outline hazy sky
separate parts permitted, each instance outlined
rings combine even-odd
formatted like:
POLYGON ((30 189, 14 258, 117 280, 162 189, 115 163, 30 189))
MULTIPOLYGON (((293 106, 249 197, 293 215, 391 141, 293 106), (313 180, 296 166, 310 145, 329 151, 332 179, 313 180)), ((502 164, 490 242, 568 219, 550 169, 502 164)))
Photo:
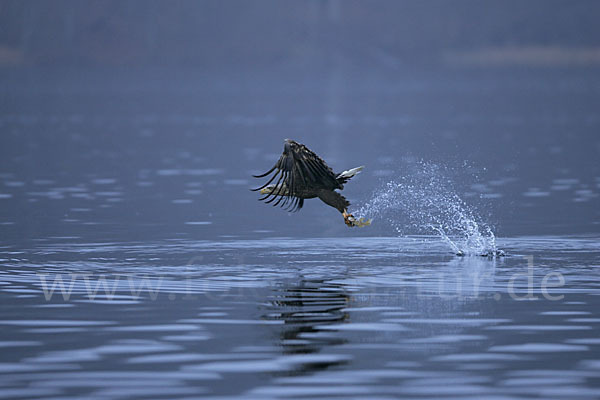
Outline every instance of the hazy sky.
MULTIPOLYGON (((408 65, 436 65, 464 60, 465 52, 479 52, 494 49, 536 49, 577 48, 578 54, 539 53, 536 58, 580 58, 576 63, 598 63, 597 49, 600 45, 600 3, 596 1, 542 0, 521 1, 517 0, 490 1, 460 0, 379 1, 333 0, 283 1, 277 0, 242 1, 190 1, 104 0, 90 1, 68 0, 39 1, 4 0, 0 2, 0 65, 24 66, 29 65, 117 66, 122 65, 176 65, 206 68, 322 64, 398 67, 408 65)), ((492 57, 520 57, 520 55, 501 53, 492 57)))

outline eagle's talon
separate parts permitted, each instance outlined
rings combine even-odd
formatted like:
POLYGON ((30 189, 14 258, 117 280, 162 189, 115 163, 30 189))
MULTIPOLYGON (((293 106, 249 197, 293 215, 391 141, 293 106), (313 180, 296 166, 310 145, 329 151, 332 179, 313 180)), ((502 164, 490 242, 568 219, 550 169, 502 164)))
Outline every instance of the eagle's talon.
POLYGON ((370 221, 366 221, 366 222, 361 219, 357 220, 352 214, 345 212, 343 214, 345 224, 350 227, 362 227, 370 224, 370 221))
POLYGON ((368 226, 370 225, 372 220, 371 219, 367 220, 365 220, 361 218, 357 220, 352 214, 345 212, 343 212, 344 221, 347 226, 352 227, 363 227, 368 226))
POLYGON ((353 227, 355 222, 355 219, 353 215, 345 211, 341 214, 343 214, 345 224, 350 227, 353 227))

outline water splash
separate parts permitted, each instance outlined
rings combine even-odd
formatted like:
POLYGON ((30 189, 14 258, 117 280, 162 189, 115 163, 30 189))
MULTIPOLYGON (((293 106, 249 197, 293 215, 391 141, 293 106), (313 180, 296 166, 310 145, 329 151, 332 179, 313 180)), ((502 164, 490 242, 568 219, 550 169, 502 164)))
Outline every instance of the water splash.
POLYGON ((358 217, 367 219, 374 218, 388 221, 399 234, 435 234, 440 236, 451 248, 454 253, 461 256, 470 255, 498 256, 503 255, 502 251, 497 249, 495 236, 491 228, 481 220, 475 211, 460 198, 452 187, 452 181, 446 177, 439 166, 429 163, 418 163, 412 172, 389 182, 355 213, 358 217))

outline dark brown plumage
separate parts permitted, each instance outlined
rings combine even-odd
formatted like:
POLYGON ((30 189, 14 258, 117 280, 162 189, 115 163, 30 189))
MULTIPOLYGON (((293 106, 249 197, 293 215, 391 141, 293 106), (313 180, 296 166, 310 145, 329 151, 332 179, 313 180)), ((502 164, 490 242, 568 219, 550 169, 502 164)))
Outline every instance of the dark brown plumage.
POLYGON ((304 200, 318 197, 327 204, 335 208, 343 214, 345 222, 348 226, 362 226, 369 223, 358 221, 346 211, 350 204, 336 189, 342 190, 346 182, 360 171, 363 167, 354 168, 336 175, 325 161, 304 145, 289 139, 285 140, 283 153, 275 165, 269 170, 263 174, 253 176, 260 179, 274 173, 265 184, 253 190, 261 192, 264 196, 259 199, 275 206, 279 205, 291 211, 296 211, 303 207, 304 200))

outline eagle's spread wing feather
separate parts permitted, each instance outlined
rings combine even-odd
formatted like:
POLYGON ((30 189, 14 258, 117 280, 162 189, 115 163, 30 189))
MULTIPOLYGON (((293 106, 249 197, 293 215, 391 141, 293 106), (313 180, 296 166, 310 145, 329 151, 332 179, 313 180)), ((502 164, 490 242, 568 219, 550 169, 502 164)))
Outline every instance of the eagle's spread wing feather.
POLYGON ((276 206, 280 205, 294 212, 303 206, 303 197, 308 193, 323 189, 333 190, 341 187, 332 169, 317 155, 305 146, 292 140, 286 140, 283 153, 275 165, 268 171, 260 175, 254 175, 257 179, 275 172, 265 184, 253 190, 257 191, 267 187, 276 179, 275 189, 259 199, 276 206))

